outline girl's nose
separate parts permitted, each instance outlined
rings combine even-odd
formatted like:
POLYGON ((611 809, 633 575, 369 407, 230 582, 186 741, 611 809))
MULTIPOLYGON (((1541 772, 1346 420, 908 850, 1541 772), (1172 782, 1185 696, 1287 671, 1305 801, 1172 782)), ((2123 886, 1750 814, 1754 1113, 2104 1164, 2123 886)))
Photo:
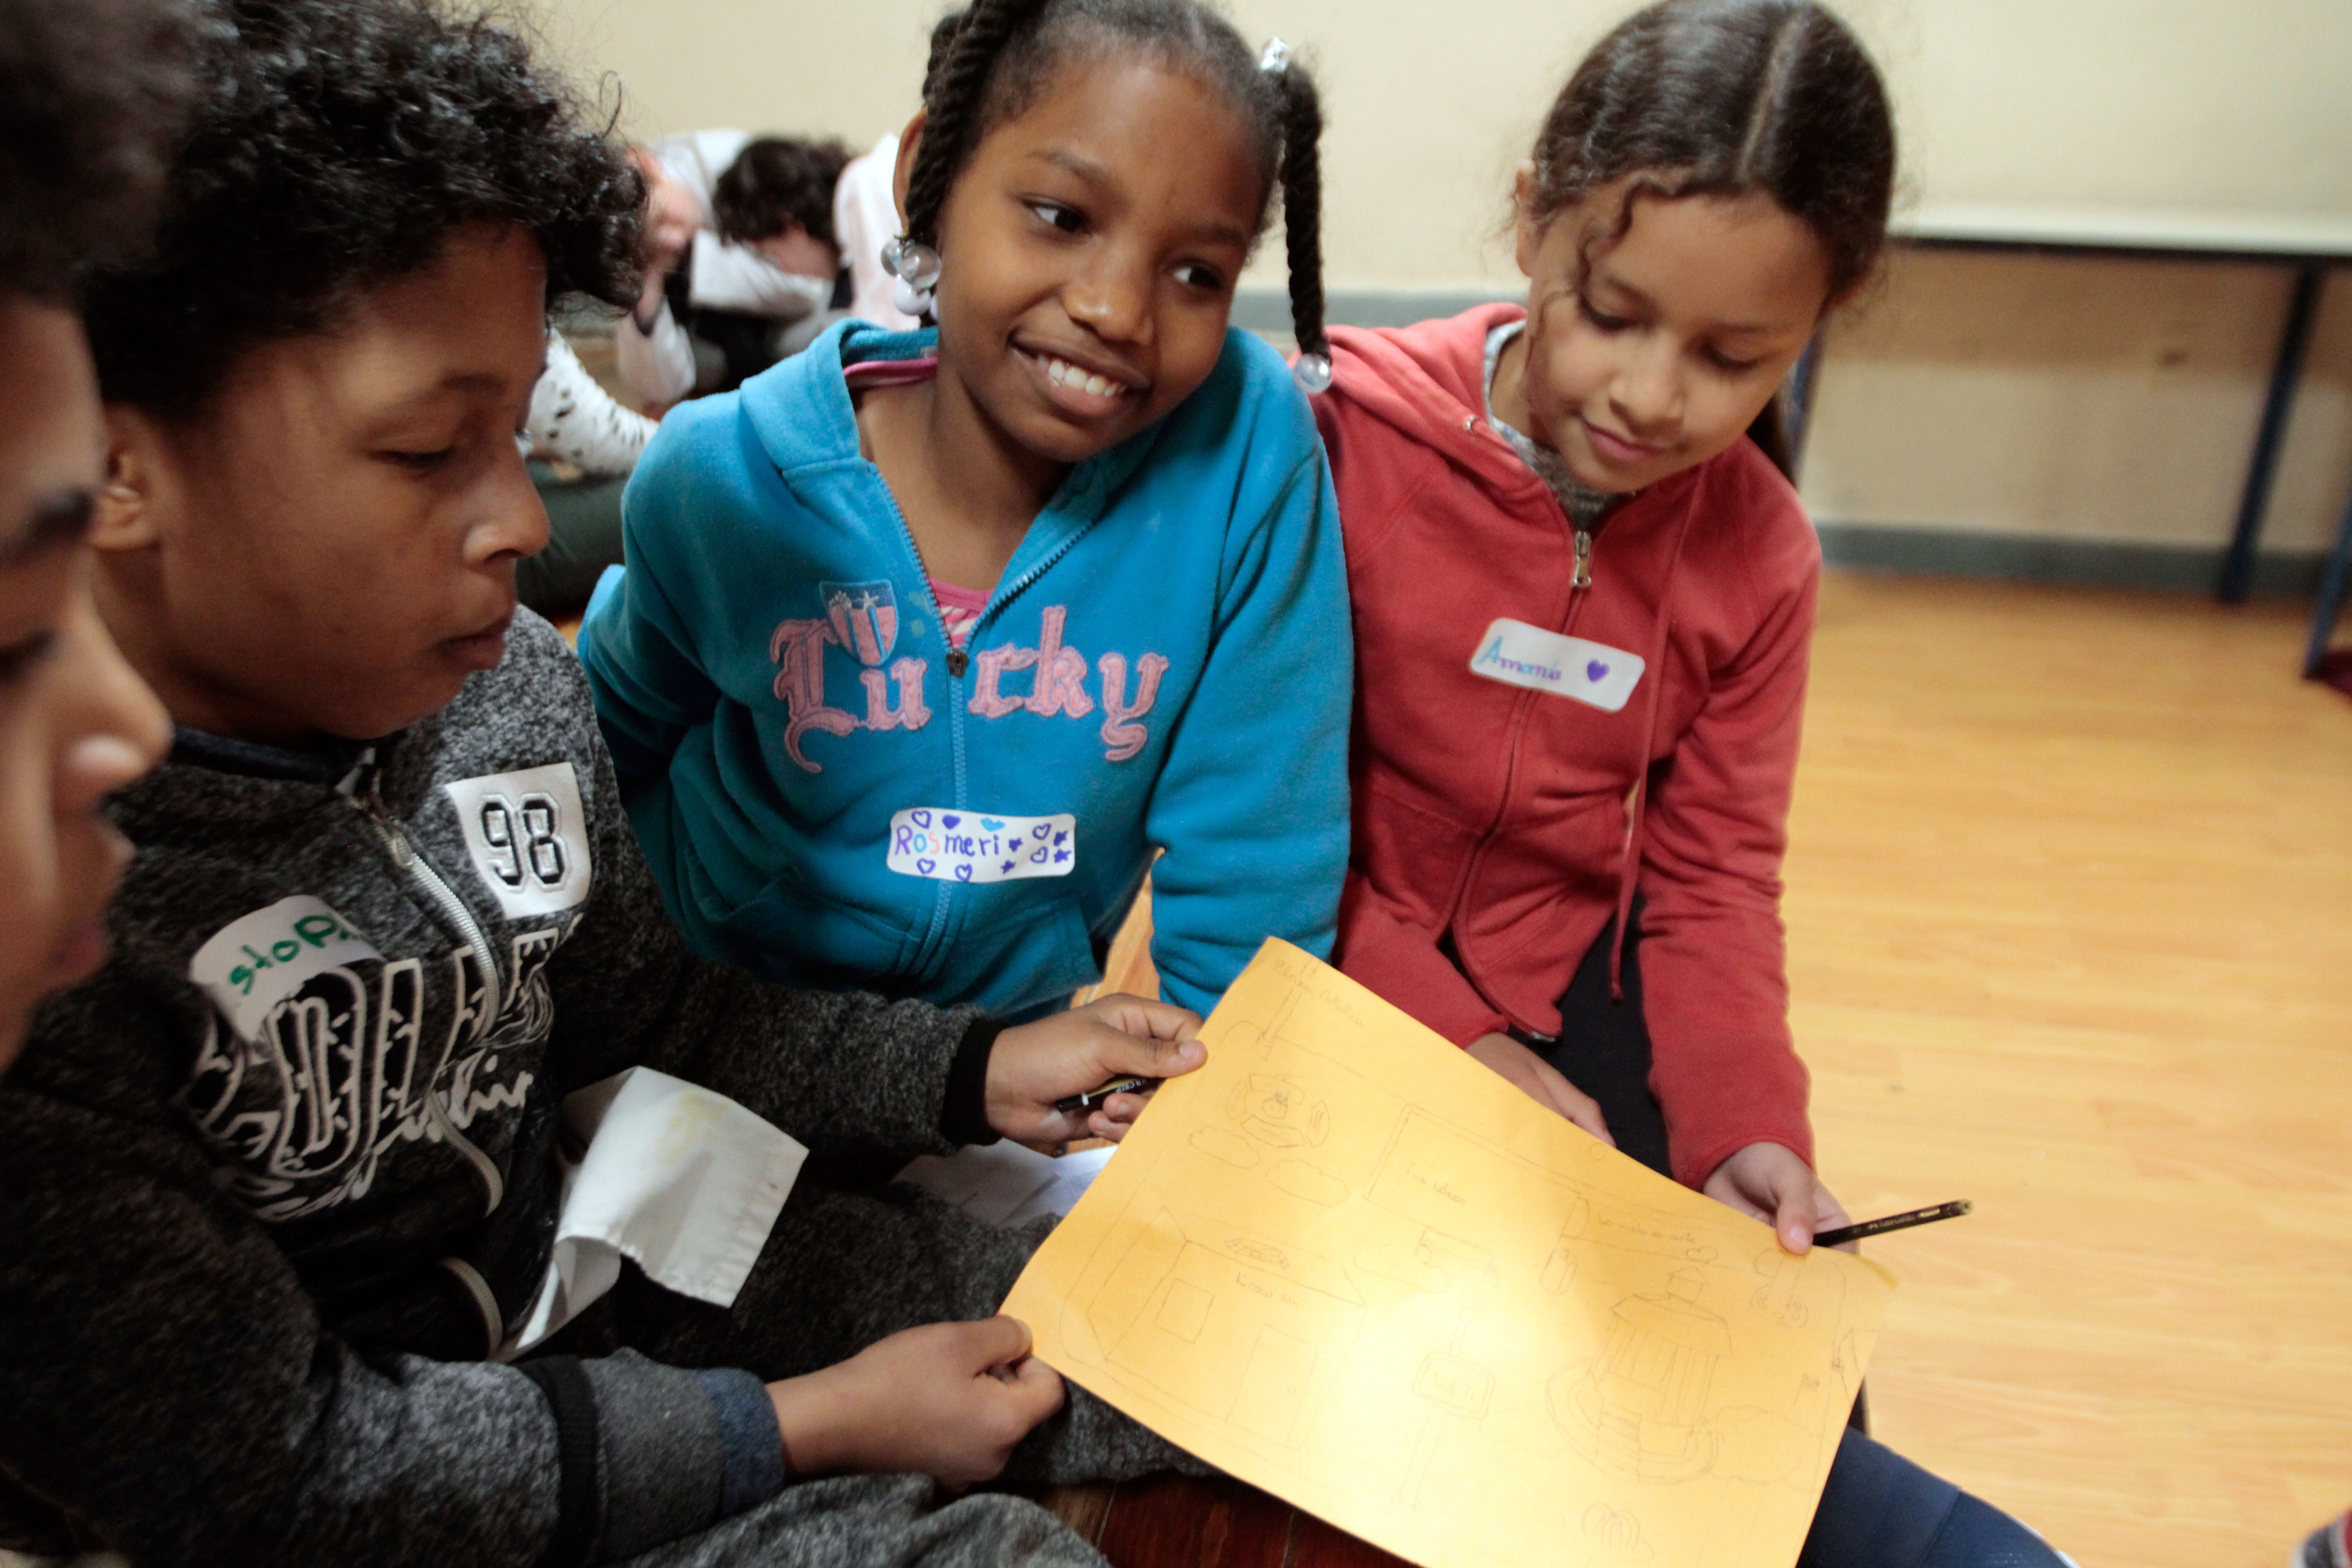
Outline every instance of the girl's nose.
POLYGON ((1129 343, 1149 342, 1152 329, 1152 275, 1149 263, 1107 252, 1079 273, 1063 293, 1064 306, 1072 320, 1108 342, 1129 343))
POLYGON ((1684 391, 1678 354, 1674 345, 1661 342, 1646 342, 1621 369, 1610 388, 1613 412, 1628 426, 1628 434, 1643 440, 1658 440, 1676 432, 1683 416, 1684 391))
POLYGON ((109 795, 142 776, 160 762, 170 743, 170 722, 163 706, 121 655, 85 590, 79 596, 66 627, 65 682, 54 795, 57 812, 61 817, 86 815, 109 795))

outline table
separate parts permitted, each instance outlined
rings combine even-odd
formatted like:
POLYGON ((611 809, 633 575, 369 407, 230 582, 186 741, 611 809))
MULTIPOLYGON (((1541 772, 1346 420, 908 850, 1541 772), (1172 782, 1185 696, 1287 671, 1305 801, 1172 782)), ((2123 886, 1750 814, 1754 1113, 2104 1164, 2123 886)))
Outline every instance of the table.
MULTIPOLYGON (((1919 248, 2271 264, 2293 269, 2294 284, 2232 535, 2216 587, 2223 603, 2242 603, 2248 593, 2257 548, 2326 275, 2332 267, 2352 259, 2352 216, 1968 203, 1927 203, 1894 220, 1893 242, 1919 248)), ((1822 352, 1818 335, 1791 375, 1790 447, 1801 455, 1822 352)))

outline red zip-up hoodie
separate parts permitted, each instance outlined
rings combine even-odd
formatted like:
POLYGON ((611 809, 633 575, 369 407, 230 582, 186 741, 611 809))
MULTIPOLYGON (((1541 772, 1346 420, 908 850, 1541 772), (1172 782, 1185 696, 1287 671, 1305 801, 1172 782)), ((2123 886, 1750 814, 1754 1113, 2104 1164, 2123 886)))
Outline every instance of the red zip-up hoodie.
POLYGON ((1746 438, 1706 463, 1664 479, 1625 503, 1588 540, 1590 586, 1574 587, 1578 531, 1547 485, 1519 459, 1485 416, 1486 337, 1523 311, 1504 304, 1401 331, 1334 331, 1335 385, 1314 402, 1338 489, 1353 603, 1358 675, 1351 775, 1355 826, 1334 961, 1347 973, 1460 1045, 1508 1027, 1557 1034, 1559 999, 1580 958, 1639 889, 1645 899, 1641 960, 1654 1073, 1676 1177, 1694 1188, 1741 1146, 1774 1141, 1811 1160, 1805 1073, 1789 1031, 1780 877, 1819 577, 1819 545, 1795 492, 1746 438), (1638 654, 1648 667, 1620 712, 1483 678, 1468 667, 1498 616, 1638 654))

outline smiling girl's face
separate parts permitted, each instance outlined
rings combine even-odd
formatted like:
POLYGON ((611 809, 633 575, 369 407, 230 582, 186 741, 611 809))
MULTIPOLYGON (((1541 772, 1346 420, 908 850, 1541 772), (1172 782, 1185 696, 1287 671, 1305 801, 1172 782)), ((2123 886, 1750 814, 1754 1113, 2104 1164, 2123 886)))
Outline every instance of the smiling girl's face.
POLYGON ((1532 167, 1519 174, 1517 254, 1530 286, 1528 326, 1498 366, 1494 395, 1497 415, 1561 457, 1580 481, 1608 493, 1632 492, 1718 455, 1746 432, 1801 353, 1827 304, 1831 261, 1813 231, 1767 196, 1636 198, 1623 236, 1605 238, 1623 208, 1627 181, 1602 186, 1547 219, 1537 217, 1532 167))
MULTIPOLYGON (((966 398, 993 432, 1035 458, 1073 465, 1139 433, 1203 384, 1223 351, 1231 302, 1265 201, 1246 122, 1212 87, 1144 58, 1113 59, 1066 68, 1035 103, 987 132, 953 185, 939 225, 944 268, 937 296, 943 395, 966 398)), ((915 153, 912 138, 900 163, 902 184, 915 153)))

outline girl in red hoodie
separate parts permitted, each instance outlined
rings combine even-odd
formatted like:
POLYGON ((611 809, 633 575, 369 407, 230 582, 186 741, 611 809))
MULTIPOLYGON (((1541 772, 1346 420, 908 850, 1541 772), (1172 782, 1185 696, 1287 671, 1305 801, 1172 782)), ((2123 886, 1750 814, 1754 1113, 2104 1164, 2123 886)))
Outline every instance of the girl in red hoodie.
POLYGON ((1884 244, 1895 159, 1892 126, 1875 68, 1837 19, 1806 0, 1678 1, 1643 11, 1601 43, 1568 82, 1516 183, 1516 244, 1530 298, 1399 331, 1334 331, 1336 384, 1318 406, 1340 498, 1360 662, 1353 764, 1355 830, 1337 953, 1343 967, 1591 1131, 1776 1228, 1795 1253, 1844 1215, 1811 1173, 1806 1086, 1787 1025, 1780 874, 1820 565, 1813 531, 1776 461, 1775 394, 1821 321, 1864 281, 1884 244))
MULTIPOLYGON (((1846 1215, 1811 1173, 1806 1079, 1788 1028, 1780 875, 1819 575, 1819 546, 1781 462, 1774 395, 1821 321, 1864 283, 1883 249, 1895 163, 1893 128, 1877 71, 1846 27, 1811 0, 1667 0, 1622 24, 1573 74, 1516 179, 1516 242, 1529 300, 1396 331, 1331 331, 1335 383, 1316 405, 1340 500, 1359 658, 1352 773, 1353 838, 1335 957, 1341 967, 1598 1137, 1774 1227, 1792 1253, 1846 1215)), ((1801 1566, 2052 1565, 2064 1561, 2010 1518, 1850 1431, 1834 1464, 1801 1566)))

